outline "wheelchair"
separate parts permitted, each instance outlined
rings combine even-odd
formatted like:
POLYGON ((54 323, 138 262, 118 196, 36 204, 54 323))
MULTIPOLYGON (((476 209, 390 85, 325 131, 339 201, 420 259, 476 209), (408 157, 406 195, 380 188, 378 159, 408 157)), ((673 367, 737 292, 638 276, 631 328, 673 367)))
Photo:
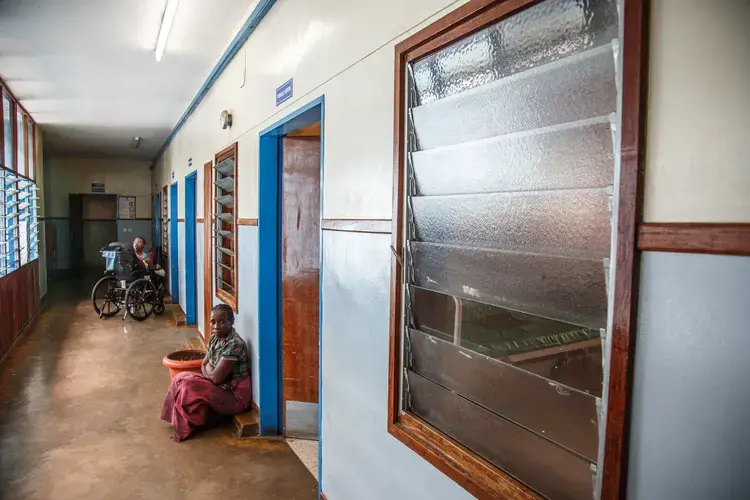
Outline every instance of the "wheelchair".
POLYGON ((124 307, 125 313, 122 320, 131 317, 138 321, 144 321, 153 314, 160 315, 166 310, 164 302, 165 290, 164 280, 157 274, 153 268, 145 269, 128 244, 117 242, 101 249, 101 253, 106 262, 105 275, 94 286, 91 296, 93 308, 101 319, 115 317, 124 307))

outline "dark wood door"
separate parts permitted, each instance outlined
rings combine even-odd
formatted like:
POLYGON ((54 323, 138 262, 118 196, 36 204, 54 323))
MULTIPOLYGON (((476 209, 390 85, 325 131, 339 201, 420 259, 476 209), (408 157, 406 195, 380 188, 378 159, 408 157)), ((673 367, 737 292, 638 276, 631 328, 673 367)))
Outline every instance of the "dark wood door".
POLYGON ((82 269, 84 261, 83 228, 83 195, 79 194, 69 194, 69 215, 70 247, 70 260, 72 269, 78 271, 82 269))
POLYGON ((319 352, 319 329, 320 229, 320 137, 284 137, 283 142, 282 214, 281 240, 282 248, 282 384, 285 421, 284 428, 287 435, 310 437, 317 436, 319 352))

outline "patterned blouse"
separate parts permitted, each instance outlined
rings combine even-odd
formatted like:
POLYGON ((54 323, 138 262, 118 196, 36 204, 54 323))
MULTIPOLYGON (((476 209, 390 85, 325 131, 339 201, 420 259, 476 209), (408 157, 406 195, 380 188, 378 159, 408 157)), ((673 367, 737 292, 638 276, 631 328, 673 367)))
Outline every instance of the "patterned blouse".
POLYGON ((237 333, 233 328, 226 336, 222 337, 215 335, 210 337, 207 355, 211 364, 216 368, 222 358, 235 362, 230 378, 225 382, 228 382, 233 379, 249 376, 250 370, 248 351, 245 342, 237 333))

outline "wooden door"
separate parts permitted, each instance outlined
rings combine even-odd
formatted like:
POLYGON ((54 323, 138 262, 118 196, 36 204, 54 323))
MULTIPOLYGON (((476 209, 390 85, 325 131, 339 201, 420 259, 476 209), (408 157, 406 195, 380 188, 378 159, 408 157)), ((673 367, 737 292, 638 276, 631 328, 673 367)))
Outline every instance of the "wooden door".
POLYGON ((282 212, 281 236, 282 254, 282 385, 285 435, 316 438, 318 423, 319 323, 320 233, 320 137, 284 137, 283 142, 282 212))

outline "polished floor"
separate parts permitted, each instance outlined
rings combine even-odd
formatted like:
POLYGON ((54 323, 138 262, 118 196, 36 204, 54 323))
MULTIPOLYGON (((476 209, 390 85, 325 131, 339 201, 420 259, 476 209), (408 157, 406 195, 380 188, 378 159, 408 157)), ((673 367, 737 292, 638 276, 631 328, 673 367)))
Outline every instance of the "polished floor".
POLYGON ((89 283, 63 284, 50 293, 49 306, 0 365, 0 499, 204 499, 208 498, 241 499, 313 500, 317 498, 317 481, 284 441, 232 438, 229 428, 214 429, 180 444, 172 442, 170 426, 158 419, 169 376, 160 359, 169 351, 184 346, 195 330, 170 326, 166 319, 150 319, 142 323, 117 318, 98 320, 84 294, 76 292, 90 287, 89 283))

